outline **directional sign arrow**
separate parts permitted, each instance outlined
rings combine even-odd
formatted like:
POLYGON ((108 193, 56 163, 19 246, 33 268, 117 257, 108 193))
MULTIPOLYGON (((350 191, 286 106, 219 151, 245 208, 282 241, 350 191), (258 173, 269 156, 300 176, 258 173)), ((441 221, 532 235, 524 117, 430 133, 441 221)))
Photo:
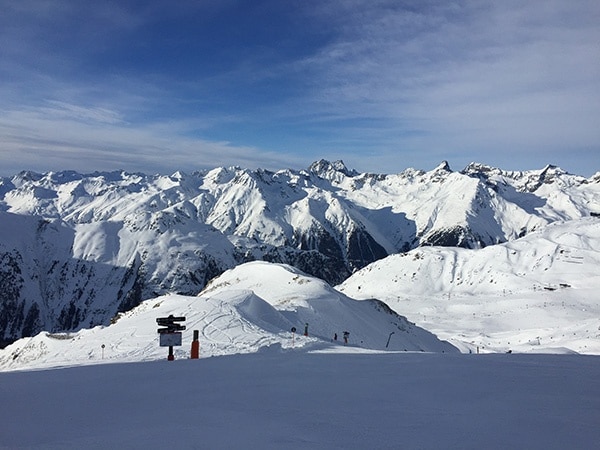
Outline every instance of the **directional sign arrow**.
POLYGON ((156 319, 157 323, 162 322, 168 323, 184 321, 186 320, 186 317, 182 316, 173 316, 171 315, 167 317, 161 317, 156 319))
POLYGON ((166 333, 174 333, 176 332, 185 330, 187 328, 184 326, 178 325, 176 326, 170 326, 167 328, 161 328, 157 329, 157 332, 161 334, 166 333))

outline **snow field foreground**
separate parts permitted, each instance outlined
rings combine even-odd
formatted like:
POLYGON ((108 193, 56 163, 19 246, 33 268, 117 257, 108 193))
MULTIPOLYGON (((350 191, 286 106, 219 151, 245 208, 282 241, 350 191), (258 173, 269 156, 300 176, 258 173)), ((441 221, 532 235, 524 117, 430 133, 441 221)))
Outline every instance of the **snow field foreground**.
POLYGON ((415 353, 356 354, 352 347, 337 347, 338 352, 279 351, 193 360, 159 361, 128 364, 111 364, 40 371, 0 373, 0 449, 152 449, 165 448, 192 449, 394 449, 405 448, 436 449, 593 449, 600 440, 600 357, 577 355, 482 355, 415 353))
POLYGON ((115 362, 134 362, 165 359, 168 352, 167 347, 159 347, 156 318, 172 315, 186 317, 181 347, 174 347, 176 359, 189 358, 194 329, 199 331, 200 357, 205 357, 255 352, 271 347, 289 350, 327 346, 343 346, 343 331, 351 333, 348 345, 368 350, 385 350, 457 352, 456 348, 440 340, 430 332, 415 326, 380 302, 354 300, 340 293, 321 280, 306 275, 290 266, 258 262, 240 265, 218 277, 198 296, 167 295, 146 301, 132 310, 114 318, 112 325, 81 330, 73 333, 40 333, 34 337, 21 339, 0 351, 0 371, 30 369, 115 362), (309 336, 303 336, 305 323, 309 324, 309 336), (337 341, 332 341, 335 333, 339 336, 337 341))

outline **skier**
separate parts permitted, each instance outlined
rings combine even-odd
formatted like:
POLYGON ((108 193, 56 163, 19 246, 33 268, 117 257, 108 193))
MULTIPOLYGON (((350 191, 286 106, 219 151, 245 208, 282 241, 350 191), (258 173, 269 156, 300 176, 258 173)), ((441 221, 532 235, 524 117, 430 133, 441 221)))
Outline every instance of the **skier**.
POLYGON ((337 333, 334 333, 334 335, 333 340, 336 341, 337 341, 337 333))
POLYGON ((344 331, 343 334, 344 344, 347 345, 348 343, 349 333, 348 331, 344 331))

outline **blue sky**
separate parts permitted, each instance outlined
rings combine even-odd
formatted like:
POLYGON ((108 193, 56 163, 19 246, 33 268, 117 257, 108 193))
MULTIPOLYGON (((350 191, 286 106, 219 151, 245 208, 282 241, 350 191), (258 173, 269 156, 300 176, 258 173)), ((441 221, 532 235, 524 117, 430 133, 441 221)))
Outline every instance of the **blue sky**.
POLYGON ((140 1, 0 0, 0 176, 12 175, 21 170, 120 170, 165 173, 235 165, 252 168, 304 168, 316 159, 344 160, 348 166, 362 172, 396 173, 409 167, 430 170, 446 159, 455 171, 474 161, 511 170, 537 169, 553 163, 572 173, 589 176, 600 170, 600 4, 597 0, 479 1, 288 0, 140 1))

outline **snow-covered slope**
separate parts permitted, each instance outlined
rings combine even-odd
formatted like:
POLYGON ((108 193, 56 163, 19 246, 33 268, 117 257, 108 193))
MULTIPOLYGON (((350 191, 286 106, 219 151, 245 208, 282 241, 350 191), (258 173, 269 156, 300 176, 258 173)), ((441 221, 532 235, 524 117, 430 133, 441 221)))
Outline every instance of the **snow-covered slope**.
POLYGON ((39 216, 29 216, 0 212, 0 340, 35 334, 41 330, 54 331, 70 330, 107 323, 116 313, 126 311, 158 293, 171 291, 195 294, 211 278, 234 264, 233 247, 225 237, 200 223, 190 227, 180 221, 178 227, 165 229, 145 227, 141 229, 133 229, 124 222, 103 221, 70 225, 59 219, 45 219, 39 216))
POLYGON ((23 216, 0 212, 0 265, 0 338, 37 334, 45 325, 49 331, 96 325, 111 317, 119 310, 125 310, 135 305, 136 262, 134 257, 120 266, 112 265, 97 259, 86 259, 78 256, 79 248, 107 246, 106 235, 102 230, 109 224, 93 224, 83 233, 77 233, 58 219, 48 220, 39 217, 23 216))
POLYGON ((54 333, 42 332, 35 336, 21 339, 0 351, 0 370, 4 370, 90 364, 105 362, 126 362, 165 359, 167 350, 159 347, 156 317, 186 316, 186 329, 183 333, 184 346, 176 348, 176 357, 188 359, 194 330, 198 330, 202 357, 255 352, 272 348, 283 349, 345 345, 358 350, 457 352, 456 348, 409 322, 378 301, 356 301, 340 293, 321 280, 307 275, 289 266, 262 262, 254 262, 241 265, 216 278, 200 296, 168 295, 145 301, 134 309, 116 316, 110 326, 81 330, 75 333, 54 333), (343 331, 350 332, 348 344, 343 343, 343 331), (305 326, 308 322, 308 336, 304 336, 305 326), (337 342, 333 339, 335 332, 338 336, 337 342), (295 326, 297 333, 290 332, 295 326))
POLYGON ((106 323, 118 312, 128 310, 145 299, 168 293, 196 295, 210 279, 243 262, 261 260, 289 264, 336 285, 345 280, 351 273, 388 255, 426 245, 440 245, 476 248, 509 241, 557 221, 567 221, 600 214, 600 175, 587 179, 569 174, 551 165, 538 171, 508 172, 474 163, 461 172, 453 172, 445 162, 428 172, 411 169, 392 175, 358 173, 347 169, 341 161, 331 162, 320 160, 305 170, 284 170, 273 172, 232 167, 188 174, 180 172, 167 176, 120 172, 81 174, 70 171, 41 174, 26 172, 0 180, 0 250, 0 340, 10 340, 42 330, 71 330, 106 323))
POLYGON ((0 448, 9 449, 105 450, 110 449, 259 449, 263 450, 356 449, 441 449, 448 450, 481 449, 491 450, 520 449, 536 450, 595 449, 600 441, 599 413, 600 409, 600 357, 573 355, 475 355, 419 353, 355 354, 350 347, 337 347, 328 352, 282 351, 203 359, 103 365, 0 374, 0 448))
POLYGON ((338 287, 340 291, 355 298, 379 298, 413 321, 465 350, 498 351, 571 351, 600 354, 600 235, 600 221, 595 217, 561 223, 556 223, 514 241, 477 250, 436 247, 424 247, 405 253, 390 256, 357 272, 338 287))

